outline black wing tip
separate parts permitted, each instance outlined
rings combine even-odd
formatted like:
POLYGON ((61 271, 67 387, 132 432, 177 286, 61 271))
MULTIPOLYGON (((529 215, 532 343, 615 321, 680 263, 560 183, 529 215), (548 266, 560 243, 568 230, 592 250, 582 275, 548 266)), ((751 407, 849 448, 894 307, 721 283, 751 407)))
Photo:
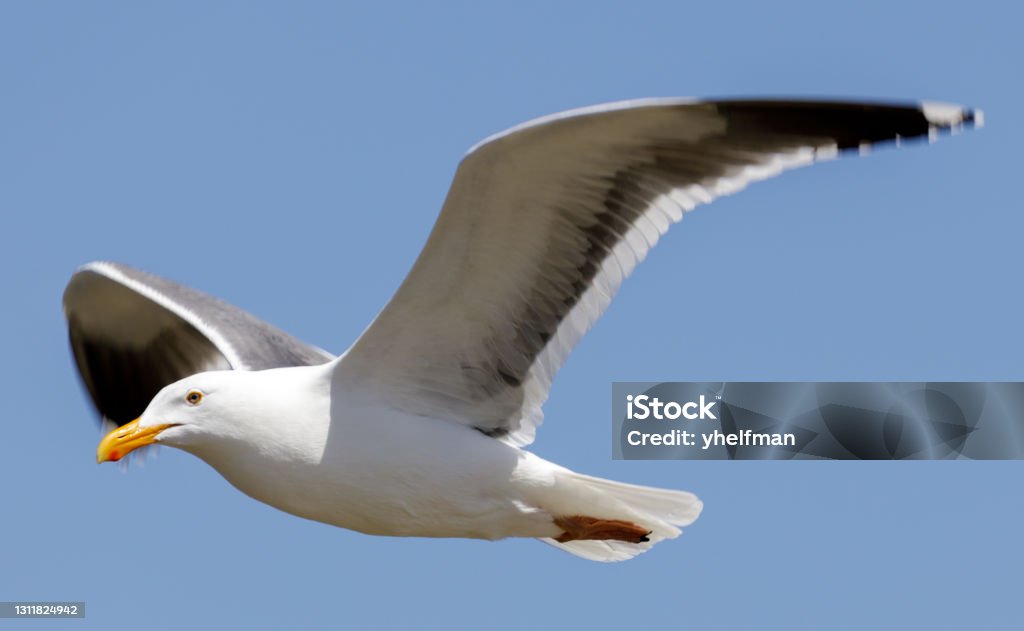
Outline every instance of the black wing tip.
MULTIPOLYGON (((933 143, 941 136, 956 135, 968 129, 980 128, 984 127, 984 114, 982 110, 949 103, 924 101, 919 103, 916 108, 923 121, 901 129, 895 138, 889 137, 875 138, 867 142, 863 142, 857 147, 841 147, 841 149, 855 149, 863 153, 869 150, 875 145, 895 142, 896 146, 923 141, 933 143)), ((903 110, 909 112, 911 108, 907 107, 903 110)))
POLYGON ((984 118, 981 110, 952 104, 937 102, 890 102, 855 99, 836 99, 774 98, 752 100, 728 99, 710 101, 727 120, 733 132, 742 135, 746 133, 766 133, 830 139, 838 153, 854 151, 867 152, 874 146, 894 143, 898 146, 920 139, 934 142, 940 135, 956 134, 966 129, 983 126, 984 118))
POLYGON ((934 142, 941 136, 956 135, 968 129, 980 128, 984 127, 984 114, 982 110, 949 103, 924 101, 914 105, 906 105, 878 103, 863 103, 864 110, 871 111, 880 126, 873 129, 855 144, 848 141, 853 139, 848 138, 846 143, 838 142, 839 152, 857 151, 862 154, 869 153, 875 146, 895 143, 896 147, 923 141, 930 143, 934 142))

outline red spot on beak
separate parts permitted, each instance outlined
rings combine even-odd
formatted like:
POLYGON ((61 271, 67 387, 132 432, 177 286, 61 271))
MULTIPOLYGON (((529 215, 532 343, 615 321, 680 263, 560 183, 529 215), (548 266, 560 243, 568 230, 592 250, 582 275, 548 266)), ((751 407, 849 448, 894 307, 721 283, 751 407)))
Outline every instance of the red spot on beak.
POLYGON ((118 461, 120 458, 120 454, 116 451, 111 451, 108 457, 110 461, 118 461))

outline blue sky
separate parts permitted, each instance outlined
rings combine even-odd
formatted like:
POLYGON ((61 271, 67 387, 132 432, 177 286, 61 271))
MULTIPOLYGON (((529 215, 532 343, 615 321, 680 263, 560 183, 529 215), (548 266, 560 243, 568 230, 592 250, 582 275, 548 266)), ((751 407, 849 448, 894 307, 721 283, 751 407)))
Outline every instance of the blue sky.
POLYGON ((1017 621, 1024 515, 1020 462, 828 463, 615 462, 610 455, 609 382, 659 380, 1024 380, 1020 240, 1024 223, 1017 191, 1022 154, 1019 13, 1004 2, 590 3, 421 3, 5 3, 0 10, 0 196, 4 349, 0 600, 86 600, 88 618, 36 626, 178 629, 183 626, 421 628, 776 628, 1005 628, 1017 621), (130 263, 218 295, 320 346, 341 352, 396 289, 427 235, 462 152, 483 137, 529 118, 573 107, 637 96, 791 95, 961 102, 986 109, 987 128, 937 143, 830 163, 772 180, 692 213, 661 242, 558 375, 534 452, 574 469, 619 480, 692 490, 705 499, 705 514, 684 536, 626 564, 594 565, 528 540, 499 542, 372 538, 285 515, 241 495, 200 460, 168 449, 127 472, 93 463, 99 432, 70 362, 60 306, 62 288, 76 266, 100 258, 130 263))

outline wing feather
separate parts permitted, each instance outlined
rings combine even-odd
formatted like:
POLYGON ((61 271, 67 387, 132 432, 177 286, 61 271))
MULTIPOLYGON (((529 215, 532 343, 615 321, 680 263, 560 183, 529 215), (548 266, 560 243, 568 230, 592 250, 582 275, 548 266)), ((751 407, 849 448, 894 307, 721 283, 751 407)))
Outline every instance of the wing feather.
POLYGON ((67 287, 63 299, 71 349, 82 380, 96 408, 105 419, 121 425, 139 416, 156 393, 165 386, 189 375, 208 370, 251 370, 325 363, 333 358, 331 354, 302 342, 240 309, 201 292, 122 264, 96 262, 82 267, 74 274, 67 287))
POLYGON ((349 352, 338 369, 397 408, 426 415, 439 415, 460 421, 521 446, 531 442, 551 380, 574 345, 604 311, 620 285, 664 233, 694 206, 743 189, 748 183, 873 143, 919 137, 974 122, 974 113, 959 107, 782 101, 735 101, 701 102, 665 99, 613 104, 546 117, 494 136, 473 148, 460 166, 442 213, 419 259, 393 299, 349 352))
POLYGON ((453 419, 519 446, 532 441, 552 379, 573 347, 606 308, 622 282, 670 227, 696 206, 743 189, 746 184, 874 143, 932 136, 937 132, 973 124, 975 112, 954 106, 785 101, 699 101, 658 99, 609 104, 545 117, 494 136, 473 147, 460 165, 442 211, 421 255, 394 297, 339 364, 338 373, 389 405, 412 413, 453 419))

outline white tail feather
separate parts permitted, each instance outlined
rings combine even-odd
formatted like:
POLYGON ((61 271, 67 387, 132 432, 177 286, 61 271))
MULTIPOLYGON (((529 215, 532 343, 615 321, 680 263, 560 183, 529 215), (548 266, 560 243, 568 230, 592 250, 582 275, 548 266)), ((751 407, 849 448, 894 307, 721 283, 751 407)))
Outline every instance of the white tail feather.
POLYGON ((627 560, 649 549, 662 540, 675 538, 682 533, 680 527, 687 526, 694 522, 701 513, 704 504, 693 494, 688 492, 627 484, 584 475, 565 470, 563 475, 571 478, 571 483, 583 485, 590 491, 588 495, 599 500, 599 504, 586 512, 590 515, 631 521, 650 530, 649 541, 637 544, 611 540, 578 540, 562 543, 549 538, 539 540, 589 560, 608 562, 627 560))

